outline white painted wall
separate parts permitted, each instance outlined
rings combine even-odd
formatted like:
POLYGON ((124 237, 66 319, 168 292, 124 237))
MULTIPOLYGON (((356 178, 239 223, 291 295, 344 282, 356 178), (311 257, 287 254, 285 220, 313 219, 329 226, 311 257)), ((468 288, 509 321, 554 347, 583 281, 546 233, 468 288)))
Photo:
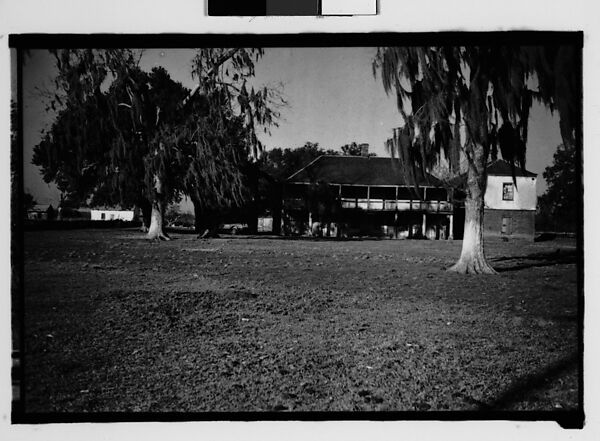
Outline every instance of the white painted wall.
POLYGON ((134 212, 132 211, 103 210, 91 210, 91 220, 117 220, 132 221, 134 216, 134 212), (104 214, 104 219, 102 218, 102 214, 104 214))
POLYGON ((513 183, 512 176, 488 176, 488 182, 484 200, 486 208, 510 210, 535 210, 537 205, 536 184, 536 177, 516 177, 516 186, 514 186, 514 196, 512 201, 506 201, 502 199, 503 183, 513 183))

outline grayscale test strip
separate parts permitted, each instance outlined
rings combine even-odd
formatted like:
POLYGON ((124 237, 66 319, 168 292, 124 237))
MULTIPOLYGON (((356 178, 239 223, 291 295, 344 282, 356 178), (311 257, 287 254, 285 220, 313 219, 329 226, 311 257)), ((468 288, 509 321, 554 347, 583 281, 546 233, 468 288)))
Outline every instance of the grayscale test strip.
POLYGON ((374 15, 377 13, 376 0, 250 0, 242 2, 235 1, 209 0, 208 5, 208 16, 317 16, 321 15, 326 16, 346 15, 350 16, 355 15, 374 15))

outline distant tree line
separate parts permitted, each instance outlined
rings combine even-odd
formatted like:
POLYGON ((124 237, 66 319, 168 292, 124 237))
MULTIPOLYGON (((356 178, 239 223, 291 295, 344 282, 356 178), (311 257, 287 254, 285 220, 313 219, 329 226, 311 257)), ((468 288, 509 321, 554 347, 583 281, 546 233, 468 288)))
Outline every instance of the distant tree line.
POLYGON ((294 173, 307 165, 322 155, 340 155, 339 151, 329 149, 326 150, 320 147, 318 143, 306 142, 303 146, 295 148, 275 148, 271 150, 265 151, 260 160, 260 165, 261 169, 277 180, 283 182, 294 173))
MULTIPOLYGON (((340 150, 324 149, 317 143, 307 141, 303 146, 294 148, 275 148, 264 152, 260 160, 260 167, 264 172, 269 174, 274 178, 281 181, 284 180, 322 155, 342 155, 359 156, 363 153, 360 145, 355 142, 341 146, 340 150)), ((376 156, 376 153, 369 153, 369 156, 376 156)))

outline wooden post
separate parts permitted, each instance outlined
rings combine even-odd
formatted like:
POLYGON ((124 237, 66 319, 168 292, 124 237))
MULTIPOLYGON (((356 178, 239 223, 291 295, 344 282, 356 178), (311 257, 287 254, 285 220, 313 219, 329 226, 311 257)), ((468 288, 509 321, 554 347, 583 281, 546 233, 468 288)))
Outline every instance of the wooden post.
POLYGON ((422 237, 424 238, 426 234, 426 213, 423 213, 422 218, 422 237))
POLYGON ((453 214, 450 214, 449 217, 449 229, 448 240, 453 240, 453 214))

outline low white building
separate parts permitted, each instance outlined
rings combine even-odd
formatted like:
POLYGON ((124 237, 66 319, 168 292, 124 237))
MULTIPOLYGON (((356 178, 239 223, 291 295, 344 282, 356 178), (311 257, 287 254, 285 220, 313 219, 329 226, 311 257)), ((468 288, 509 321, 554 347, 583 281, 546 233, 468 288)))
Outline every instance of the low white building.
POLYGON ((115 220, 132 221, 134 218, 134 212, 129 210, 113 210, 95 209, 90 210, 91 220, 103 220, 101 221, 115 220))

